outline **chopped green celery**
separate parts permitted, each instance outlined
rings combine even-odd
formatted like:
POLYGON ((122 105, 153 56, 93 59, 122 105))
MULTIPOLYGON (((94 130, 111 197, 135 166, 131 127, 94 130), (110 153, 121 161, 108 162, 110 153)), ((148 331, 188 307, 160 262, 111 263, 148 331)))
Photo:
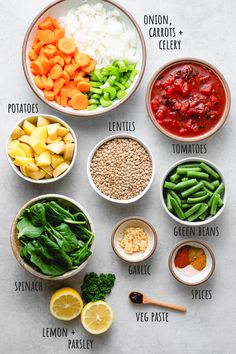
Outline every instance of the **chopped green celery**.
POLYGON ((129 79, 124 85, 127 90, 131 85, 132 83, 129 79))
POLYGON ((111 100, 110 99, 109 93, 105 92, 103 95, 103 98, 107 101, 111 100))
POLYGON ((127 64, 122 60, 118 61, 117 60, 117 65, 119 68, 121 72, 127 72, 128 70, 127 64))
POLYGON ((90 88, 90 92, 92 92, 98 94, 102 94, 103 92, 103 90, 101 89, 96 88, 92 87, 90 88))
POLYGON ((91 87, 99 87, 104 83, 96 81, 95 81, 91 81, 89 82, 91 87))
POLYGON ((121 90, 125 90, 125 86, 120 83, 116 81, 115 84, 115 86, 119 87, 121 90))
POLYGON ((117 76, 113 75, 109 77, 107 81, 108 84, 112 86, 113 86, 116 81, 116 77, 117 76))
POLYGON ((91 95, 91 99, 100 99, 100 95, 95 93, 92 93, 91 95))
POLYGON ((93 105, 89 105, 87 108, 88 112, 89 111, 95 110, 98 106, 95 104, 91 104, 93 105))
POLYGON ((111 101, 112 100, 116 98, 116 89, 114 87, 108 86, 103 89, 104 93, 108 93, 110 97, 111 101))
POLYGON ((130 81, 133 82, 134 80, 134 79, 138 73, 138 71, 139 70, 135 69, 131 72, 130 77, 130 81))
POLYGON ((105 100, 102 96, 100 99, 100 102, 103 107, 107 107, 111 106, 113 102, 110 100, 105 100))
POLYGON ((117 98, 120 99, 124 98, 127 94, 128 93, 124 90, 119 90, 117 93, 117 98))
POLYGON ((103 82, 103 76, 101 72, 102 71, 98 69, 97 68, 94 72, 97 77, 99 81, 103 82))
MULTIPOLYGON (((93 104, 98 105, 99 104, 99 100, 95 99, 90 99, 89 102, 90 105, 95 105, 93 104)), ((99 98, 100 100, 100 95, 99 98)))
POLYGON ((133 71, 136 67, 136 64, 128 64, 128 69, 129 71, 133 71))

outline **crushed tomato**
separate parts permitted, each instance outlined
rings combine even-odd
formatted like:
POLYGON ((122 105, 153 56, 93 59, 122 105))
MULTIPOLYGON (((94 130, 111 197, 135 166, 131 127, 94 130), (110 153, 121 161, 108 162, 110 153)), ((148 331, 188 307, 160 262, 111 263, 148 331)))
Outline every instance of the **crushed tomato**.
POLYGON ((221 81, 215 72, 208 67, 202 64, 189 62, 191 63, 178 63, 174 64, 163 71, 154 83, 151 94, 151 107, 156 120, 165 130, 175 135, 182 137, 193 137, 201 135, 208 132, 214 128, 222 117, 226 104, 226 95, 224 87, 221 81))

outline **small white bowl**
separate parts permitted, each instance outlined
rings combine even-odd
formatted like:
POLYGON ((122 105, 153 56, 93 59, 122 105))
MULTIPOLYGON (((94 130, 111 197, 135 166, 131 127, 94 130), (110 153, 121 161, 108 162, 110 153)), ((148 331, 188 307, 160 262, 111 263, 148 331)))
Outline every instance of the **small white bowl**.
MULTIPOLYGON (((92 255, 90 255, 88 259, 84 262, 77 268, 73 270, 67 272, 62 275, 55 277, 51 277, 37 271, 34 266, 27 263, 25 261, 20 255, 20 241, 17 237, 17 231, 16 227, 18 218, 26 208, 37 203, 42 201, 61 200, 65 203, 70 205, 77 211, 82 211, 86 216, 88 220, 91 231, 95 236, 95 234, 94 226, 90 217, 88 213, 84 207, 74 200, 70 198, 63 195, 53 194, 45 194, 47 195, 42 195, 32 199, 22 206, 15 217, 12 224, 11 229, 10 240, 13 253, 15 257, 21 266, 27 271, 37 277, 42 279, 55 281, 58 280, 64 280, 73 276, 79 273, 86 266, 90 259, 92 255)), ((94 238, 91 244, 90 250, 93 252, 95 245, 95 237, 94 238)))
POLYGON ((92 150, 89 155, 87 162, 87 173, 89 181, 92 187, 100 196, 109 201, 120 204, 127 204, 135 202, 144 196, 147 192, 151 186, 152 183, 154 179, 155 171, 155 164, 154 159, 150 150, 138 137, 128 134, 116 134, 111 136, 110 136, 100 141, 92 150), (90 167, 92 159, 95 153, 98 149, 101 146, 107 142, 117 138, 126 138, 136 140, 139 144, 143 146, 149 155, 152 162, 152 175, 148 184, 144 190, 138 195, 135 197, 130 199, 124 200, 115 199, 111 198, 100 191, 95 184, 91 175, 90 167))
POLYGON ((213 221, 219 217, 222 213, 225 207, 225 206, 227 199, 227 189, 225 184, 225 180, 221 172, 217 166, 208 160, 203 158, 193 157, 188 157, 190 158, 185 158, 171 165, 167 171, 162 179, 160 187, 160 195, 162 204, 164 209, 171 218, 180 223, 189 226, 201 226, 209 223, 213 221), (206 219, 203 221, 196 221, 190 222, 186 220, 182 220, 180 219, 169 211, 166 204, 163 193, 163 186, 166 179, 172 170, 177 166, 181 164, 193 162, 200 162, 204 162, 213 168, 220 176, 222 182, 224 183, 225 187, 224 195, 223 200, 224 204, 218 211, 215 216, 210 216, 206 219))
POLYGON ((117 256, 123 260, 130 263, 137 263, 142 262, 146 260, 152 256, 156 249, 157 245, 157 234, 153 226, 146 220, 144 218, 133 216, 134 217, 129 217, 122 220, 116 225, 112 233, 111 244, 112 242, 112 247, 117 256), (121 246, 120 247, 119 241, 122 236, 124 229, 128 227, 139 227, 143 229, 146 234, 148 238, 148 244, 147 248, 145 252, 136 252, 132 254, 127 254, 121 246))
POLYGON ((74 131, 73 130, 66 122, 59 118, 53 115, 47 114, 38 114, 32 116, 32 115, 25 117, 18 122, 17 126, 23 127, 22 126, 25 120, 29 121, 31 123, 36 123, 38 116, 42 116, 49 119, 53 123, 60 123, 61 125, 69 130, 73 137, 75 146, 73 158, 72 159, 69 168, 63 173, 62 174, 55 178, 36 180, 33 179, 25 176, 21 173, 20 169, 15 165, 14 164, 11 158, 8 153, 8 146, 12 139, 11 138, 11 133, 7 141, 6 152, 9 163, 18 176, 29 182, 30 182, 38 184, 46 184, 56 182, 58 181, 67 175, 71 170, 75 162, 77 154, 77 139, 74 131))
POLYGON ((173 250, 172 251, 169 257, 169 267, 170 271, 175 278, 180 282, 186 285, 195 286, 193 285, 198 285, 208 280, 212 275, 214 271, 215 267, 215 259, 214 255, 212 251, 209 247, 208 245, 201 241, 189 240, 185 241, 183 241, 177 244, 173 250), (181 248, 188 245, 194 247, 201 248, 203 249, 206 255, 207 261, 206 266, 204 269, 194 276, 187 276, 185 275, 175 266, 174 261, 177 253, 180 248, 181 248))

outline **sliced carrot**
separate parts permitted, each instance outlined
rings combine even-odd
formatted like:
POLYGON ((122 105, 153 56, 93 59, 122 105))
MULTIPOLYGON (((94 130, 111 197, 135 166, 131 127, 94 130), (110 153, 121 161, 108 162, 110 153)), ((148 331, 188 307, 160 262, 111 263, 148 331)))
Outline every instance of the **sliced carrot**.
POLYGON ((32 62, 31 63, 30 68, 31 66, 31 70, 32 70, 38 74, 43 75, 43 67, 41 62, 38 59, 32 62))
POLYGON ((56 95, 55 98, 56 104, 57 102, 60 106, 61 104, 61 99, 60 95, 56 95))
POLYGON ((57 41, 63 38, 64 38, 65 33, 65 29, 63 28, 56 28, 55 33, 55 37, 57 41))
POLYGON ((49 29, 52 25, 53 24, 52 21, 51 17, 47 17, 44 21, 40 23, 38 27, 42 30, 49 29))
POLYGON ((57 54, 54 58, 61 67, 64 67, 64 61, 63 57, 62 57, 58 55, 57 54))
POLYGON ((88 82, 84 81, 80 81, 77 85, 77 88, 82 92, 86 92, 86 93, 90 91, 90 84, 88 82))
POLYGON ((38 55, 34 49, 32 49, 30 50, 28 55, 30 60, 33 61, 37 59, 38 57, 38 55))
POLYGON ((54 92, 52 91, 44 90, 43 93, 44 91, 44 95, 47 100, 52 101, 54 100, 54 92))
POLYGON ((85 78, 81 76, 80 76, 78 73, 74 79, 74 82, 76 86, 77 86, 77 85, 79 82, 84 80, 85 78))
POLYGON ((96 66, 96 61, 93 59, 91 59, 89 64, 88 65, 83 67, 83 71, 87 72, 85 73, 89 73, 93 71, 94 71, 94 70, 96 66))
POLYGON ((70 76, 66 70, 63 70, 61 76, 65 81, 65 84, 68 85, 70 80, 70 76))
POLYGON ((56 46, 52 44, 50 44, 46 46, 43 49, 43 53, 49 58, 51 58, 56 54, 57 50, 56 46))
POLYGON ((65 87, 67 91, 68 97, 71 98, 74 96, 72 95, 76 95, 75 94, 80 92, 76 86, 73 81, 69 81, 71 82, 66 86, 65 87))
POLYGON ((51 69, 49 74, 53 80, 55 80, 59 78, 60 76, 61 78, 62 70, 62 69, 60 65, 59 64, 55 64, 51 69))
POLYGON ((65 83, 65 80, 62 78, 57 78, 59 79, 55 80, 54 85, 54 94, 57 95, 60 91, 65 83))
POLYGON ((88 55, 81 53, 77 53, 75 56, 75 60, 77 64, 78 64, 82 67, 89 65, 90 61, 90 59, 88 55))
POLYGON ((45 89, 48 91, 52 90, 54 87, 54 82, 50 76, 49 76, 46 81, 45 85, 45 89))
POLYGON ((58 47, 60 51, 67 55, 70 55, 74 53, 76 48, 76 44, 75 43, 72 39, 68 38, 61 38, 58 42, 58 47))
POLYGON ((34 82, 37 87, 42 90, 44 87, 43 82, 42 84, 41 76, 39 75, 35 76, 34 77, 34 82))
POLYGON ((45 88, 47 80, 47 76, 46 75, 42 75, 41 78, 41 82, 43 86, 43 88, 45 88))
POLYGON ((71 102, 73 109, 80 110, 86 109, 88 105, 88 100, 87 96, 82 93, 77 93, 71 98, 71 102))
POLYGON ((39 54, 42 47, 43 47, 43 43, 39 41, 36 45, 35 44, 34 51, 38 54, 39 54))
POLYGON ((62 88, 60 92, 60 96, 61 100, 60 104, 64 107, 68 106, 67 105, 68 97, 67 90, 64 88, 62 88))
POLYGON ((82 70, 78 72, 78 76, 79 75, 83 77, 84 77, 88 74, 84 71, 82 70))
POLYGON ((54 32, 48 29, 44 30, 39 30, 37 34, 38 37, 41 43, 42 42, 44 44, 50 44, 55 42, 56 41, 55 37, 54 32))
POLYGON ((41 55, 41 61, 43 68, 43 74, 48 74, 48 73, 50 70, 52 66, 52 64, 50 60, 44 55, 41 55))
POLYGON ((69 101, 68 99, 67 106, 72 107, 71 98, 69 101))

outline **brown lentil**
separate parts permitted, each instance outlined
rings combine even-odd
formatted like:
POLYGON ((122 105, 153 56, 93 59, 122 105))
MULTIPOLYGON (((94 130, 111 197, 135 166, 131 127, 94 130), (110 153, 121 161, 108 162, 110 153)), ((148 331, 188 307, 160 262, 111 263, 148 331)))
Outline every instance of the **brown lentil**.
POLYGON ((115 138, 100 146, 96 151, 91 161, 90 170, 92 178, 97 188, 104 194, 113 199, 123 200, 127 200, 139 195, 147 187, 152 175, 152 161, 146 149, 137 141, 131 138, 115 138))

